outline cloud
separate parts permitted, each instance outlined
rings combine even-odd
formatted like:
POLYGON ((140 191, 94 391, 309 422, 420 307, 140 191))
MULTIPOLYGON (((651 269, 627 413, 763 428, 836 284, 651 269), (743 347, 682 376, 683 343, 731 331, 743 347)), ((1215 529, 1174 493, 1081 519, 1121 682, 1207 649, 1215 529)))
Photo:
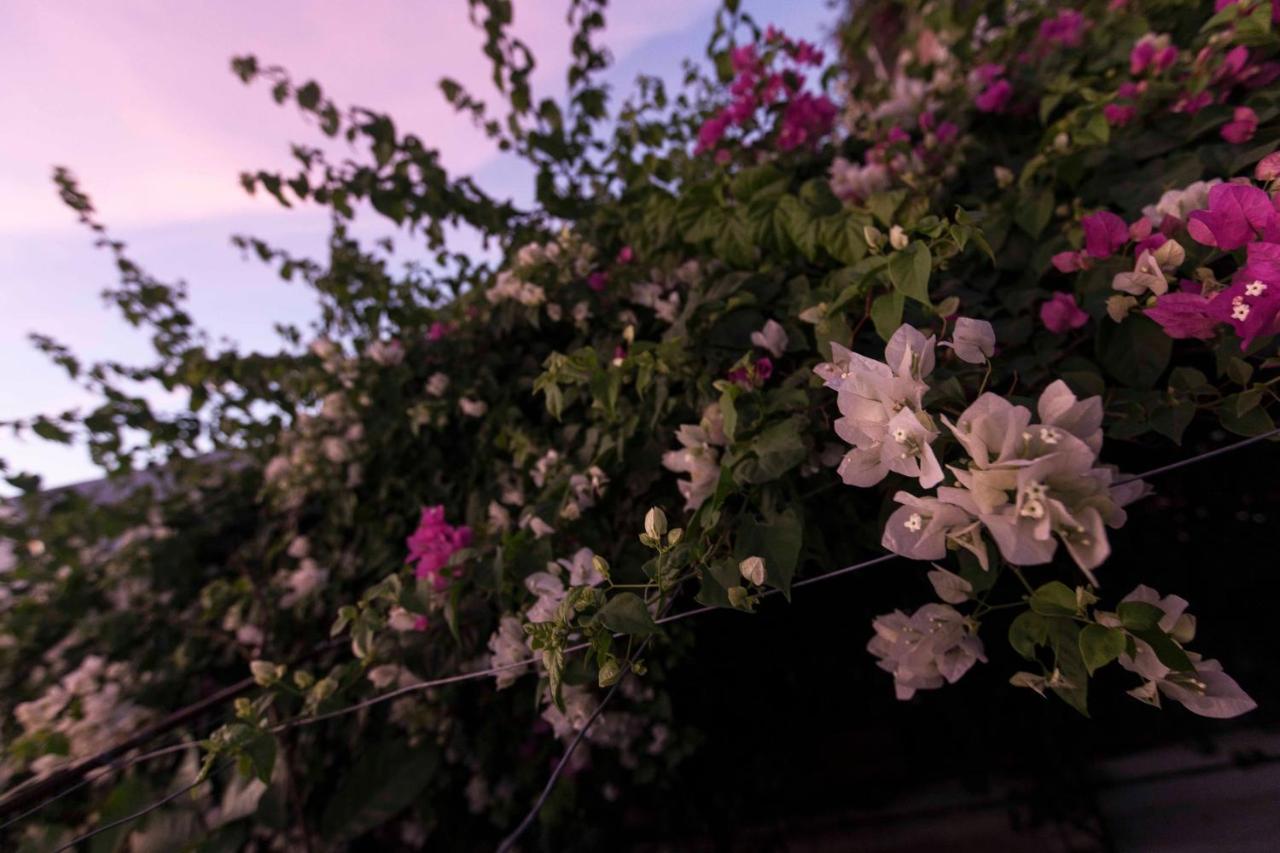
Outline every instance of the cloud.
MULTIPOLYGON (((236 179, 243 168, 289 169, 288 141, 314 141, 319 135, 304 126, 295 110, 276 106, 262 85, 248 90, 228 70, 229 57, 246 52, 284 66, 299 79, 316 78, 339 104, 360 104, 391 113, 401 125, 440 150, 446 167, 464 174, 484 167, 497 153, 469 119, 454 114, 436 88, 439 77, 450 75, 492 101, 488 63, 480 52, 481 36, 466 18, 466 4, 453 0, 413 3, 379 0, 355 5, 334 0, 304 4, 267 4, 237 0, 215 3, 10 4, 0 42, 0 109, 15 120, 0 137, 0 191, 7 202, 0 211, 0 229, 26 231, 70 226, 71 216, 57 201, 48 178, 54 164, 70 166, 78 175, 109 223, 125 227, 187 221, 262 209, 271 202, 245 196, 236 179)), ((611 11, 606 40, 619 59, 653 39, 692 25, 715 6, 710 0, 651 0, 611 11)), ((517 4, 516 29, 539 57, 533 83, 546 93, 560 95, 569 39, 561 4, 538 1, 517 4)))

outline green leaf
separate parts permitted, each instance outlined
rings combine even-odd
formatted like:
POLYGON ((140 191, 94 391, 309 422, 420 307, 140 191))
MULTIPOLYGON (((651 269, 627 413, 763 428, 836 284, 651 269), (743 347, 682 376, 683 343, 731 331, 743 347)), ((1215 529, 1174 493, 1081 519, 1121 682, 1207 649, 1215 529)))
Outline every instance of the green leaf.
POLYGON ((793 195, 785 195, 779 201, 775 213, 785 235, 806 259, 812 261, 817 257, 818 234, 817 224, 809 210, 793 195))
POLYGON ((791 585, 797 564, 803 537, 803 526, 795 510, 789 509, 765 522, 759 521, 749 514, 744 515, 737 528, 734 547, 735 560, 740 561, 750 556, 759 556, 765 560, 767 583, 779 589, 789 601, 791 585))
POLYGON ((1081 654, 1079 641, 1080 627, 1075 623, 1066 619, 1056 618, 1049 620, 1049 643, 1055 655, 1055 666, 1063 683, 1052 688, 1056 694, 1083 715, 1088 716, 1087 700, 1088 680, 1089 674, 1081 654))
POLYGON ((1125 633, 1118 629, 1092 624, 1084 627, 1081 631, 1079 639, 1080 653, 1090 676, 1098 669, 1119 657, 1126 650, 1127 640, 1125 633))
POLYGON ((805 424, 802 418, 792 418, 771 426, 759 434, 749 445, 756 458, 743 460, 735 470, 735 476, 740 482, 756 484, 770 482, 777 479, 805 460, 808 452, 800 431, 805 424))
POLYGON ((1137 601, 1121 602, 1117 608, 1117 615, 1120 619, 1123 627, 1131 631, 1149 630, 1157 628, 1160 621, 1165 615, 1163 610, 1156 606, 1149 603, 1137 601))
POLYGON ((633 592, 622 592, 610 598, 597 614, 597 618, 608 628, 614 632, 637 636, 649 635, 659 630, 643 600, 633 592))
POLYGON ((1014 213, 1014 222, 1032 238, 1038 238, 1051 219, 1054 206, 1054 197, 1052 191, 1046 188, 1042 188, 1023 196, 1014 213))
POLYGON ((871 308, 870 315, 877 334, 886 342, 901 325, 905 303, 903 293, 896 291, 881 294, 874 299, 871 308))
POLYGON ((1036 589, 1030 599, 1030 606, 1034 612, 1047 616, 1076 616, 1079 610, 1078 603, 1075 591, 1059 581, 1052 581, 1036 589))
POLYGON ((1182 672, 1193 672, 1196 668, 1183 649, 1169 636, 1157 628, 1130 631, 1134 637, 1148 643, 1152 648, 1160 662, 1171 669, 1182 672))
POLYGON ((1232 395, 1223 399, 1217 411, 1222 426, 1230 432, 1243 436, 1253 436, 1262 434, 1274 428, 1274 421, 1264 408, 1260 407, 1247 408, 1243 414, 1239 413, 1239 395, 1232 395))
POLYGON ((890 256, 888 264, 889 276, 897 291, 924 304, 930 304, 928 285, 932 267, 931 253, 927 245, 920 241, 914 241, 904 249, 890 256))
POLYGON ((324 810, 321 826, 322 835, 333 843, 359 837, 373 828, 383 825, 411 803, 427 785, 439 762, 439 755, 435 748, 426 746, 410 747, 405 741, 396 739, 377 743, 361 751, 362 756, 345 776, 324 810))
POLYGON ((1029 660, 1034 660, 1036 656, 1035 651, 1038 646, 1047 645, 1048 635, 1048 619, 1035 612, 1029 610, 1021 613, 1012 621, 1009 628, 1008 637, 1010 644, 1020 655, 1029 660))
POLYGON ((1104 322, 1097 324, 1096 352, 1099 360, 1108 373, 1121 382, 1133 388, 1152 388, 1168 364, 1172 353, 1172 340, 1155 322, 1144 316, 1135 315, 1120 323, 1104 322))

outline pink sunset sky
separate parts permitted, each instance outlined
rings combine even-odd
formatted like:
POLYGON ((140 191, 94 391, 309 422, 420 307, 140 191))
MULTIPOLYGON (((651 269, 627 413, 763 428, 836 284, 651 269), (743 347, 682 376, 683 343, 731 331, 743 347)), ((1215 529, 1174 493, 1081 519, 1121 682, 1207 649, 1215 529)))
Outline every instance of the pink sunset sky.
MULTIPOLYGON (((251 52, 266 64, 284 65, 298 81, 314 77, 339 104, 357 104, 389 112, 400 126, 438 149, 451 172, 473 174, 489 192, 525 200, 531 180, 520 166, 500 156, 466 118, 453 114, 437 88, 439 78, 452 75, 483 97, 491 94, 479 33, 468 23, 466 0, 261 3, 235 0, 184 2, 43 3, 38 0, 13 0, 0 7, 0 100, 7 128, 0 140, 0 352, 6 370, 0 385, 0 420, 80 406, 90 399, 28 344, 27 333, 49 333, 86 358, 145 359, 147 341, 104 308, 98 294, 114 281, 111 264, 57 199, 49 177, 55 164, 72 168, 114 236, 128 242, 133 257, 162 279, 188 281, 193 314, 206 329, 250 349, 275 349, 274 321, 306 322, 313 314, 308 292, 286 284, 230 246, 229 235, 248 232, 298 252, 318 251, 327 232, 323 213, 282 210, 268 198, 247 196, 237 182, 242 169, 287 169, 290 141, 315 141, 315 135, 292 108, 279 108, 263 86, 246 87, 228 71, 230 57, 251 52)), ((608 76, 616 97, 626 95, 639 72, 677 79, 682 58, 701 56, 717 0, 614 0, 605 37, 616 61, 608 76)), ((568 52, 564 0, 516 0, 516 30, 538 57, 535 92, 560 94, 568 52)), ((50 486, 97 476, 84 450, 15 439, 0 435, 0 455, 15 469, 41 473, 50 486)), ((762 23, 773 22, 799 37, 820 39, 834 13, 823 0, 750 0, 742 5, 762 23)))

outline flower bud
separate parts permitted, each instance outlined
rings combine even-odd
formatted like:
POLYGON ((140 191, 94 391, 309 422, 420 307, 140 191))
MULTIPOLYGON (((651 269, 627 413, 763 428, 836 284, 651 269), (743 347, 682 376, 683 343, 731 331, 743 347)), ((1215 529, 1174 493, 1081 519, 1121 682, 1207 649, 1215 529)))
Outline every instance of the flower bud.
POLYGON ((611 658, 600 667, 598 675, 598 681, 600 688, 608 687, 616 683, 620 678, 622 674, 622 670, 617 660, 611 658))
POLYGON ((993 172, 998 188, 1003 189, 1007 188, 1013 184, 1015 176, 1012 170, 1004 166, 995 166, 993 172))
POLYGON ((735 586, 727 590, 727 595, 730 603, 734 608, 748 610, 750 606, 749 595, 746 589, 740 586, 735 586))
POLYGON ((599 554, 592 555, 592 563, 594 568, 604 579, 609 580, 611 570, 608 562, 599 554))
POLYGON ((651 540, 658 542, 668 529, 667 519, 664 512, 659 507, 652 507, 646 514, 644 521, 645 531, 651 540))
POLYGON ((682 540, 685 531, 681 528, 676 528, 669 531, 668 536, 668 544, 674 546, 682 540))
POLYGON ((753 584, 760 586, 764 584, 766 575, 764 559, 758 556, 750 556, 740 562, 739 567, 740 572, 743 578, 753 584))
POLYGON ((889 241, 890 245, 896 250, 904 250, 909 243, 909 239, 904 229, 900 225, 895 225, 890 228, 889 241))
POLYGON ((254 680, 259 686, 268 687, 277 682, 287 669, 283 665, 279 665, 263 660, 255 660, 250 663, 250 669, 254 680))

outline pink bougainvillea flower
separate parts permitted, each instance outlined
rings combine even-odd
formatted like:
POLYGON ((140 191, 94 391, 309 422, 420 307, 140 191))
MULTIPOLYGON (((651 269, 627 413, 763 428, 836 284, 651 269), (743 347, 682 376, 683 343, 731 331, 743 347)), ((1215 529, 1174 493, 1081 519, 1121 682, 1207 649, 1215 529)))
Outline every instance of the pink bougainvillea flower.
POLYGON ((1258 118, 1254 110, 1248 107, 1239 107, 1234 110, 1233 120, 1223 125, 1219 132, 1223 139, 1233 144, 1242 144, 1251 140, 1258 126, 1258 118))
POLYGON ((1277 319, 1280 314, 1280 243, 1257 242, 1249 245, 1247 263, 1234 274, 1232 284, 1213 299, 1208 310, 1219 321, 1229 323, 1241 339, 1243 347, 1247 347, 1255 337, 1272 334, 1277 331, 1277 319))
POLYGON ((1136 117, 1137 111, 1137 106, 1112 103, 1105 106, 1103 112, 1105 118, 1109 125, 1116 127, 1122 127, 1128 124, 1136 117))
POLYGON ((1157 74, 1164 73, 1177 59, 1177 48, 1171 45, 1169 36, 1147 33, 1135 44, 1130 54, 1130 70, 1132 75, 1138 76, 1150 70, 1157 74))
POLYGON ((589 288, 596 292, 601 292, 605 289, 608 282, 608 273, 601 271, 595 271, 588 276, 587 283, 589 288))
POLYGON ((1219 321, 1209 313, 1210 300, 1197 293, 1180 291, 1166 293, 1158 297, 1155 305, 1145 310, 1145 314, 1161 326, 1169 337, 1177 339, 1191 338, 1200 339, 1208 339, 1213 337, 1219 321))
POLYGON ((1176 114, 1194 114, 1207 107, 1213 103, 1213 94, 1206 90, 1196 93, 1186 93, 1177 100, 1169 110, 1176 114))
POLYGON ((1267 182, 1275 180, 1280 176, 1280 151, 1270 153, 1260 161, 1256 166, 1254 172, 1254 178, 1259 181, 1263 181, 1267 182))
POLYGON ((452 330, 452 324, 446 323, 439 321, 434 321, 430 326, 427 335, 428 341, 435 342, 444 339, 452 330))
POLYGON ((1013 93, 1012 85, 1006 79, 998 79, 986 87, 975 99, 975 107, 980 111, 990 113, 1002 113, 1007 109, 1013 93))
POLYGON ((1052 332, 1061 334, 1083 326, 1089 321, 1089 315, 1078 307, 1074 298, 1069 294, 1062 292, 1058 292, 1040 306, 1040 317, 1043 324, 1052 332))
POLYGON ((796 94, 784 109, 777 141, 778 150, 790 151, 805 145, 816 145, 833 127, 837 111, 835 104, 824 95, 816 95, 806 92, 801 92, 796 94))
POLYGON ((423 508, 417 529, 405 541, 409 552, 406 562, 415 564, 415 573, 417 577, 431 580, 435 589, 441 592, 448 584, 448 578, 444 573, 450 558, 456 551, 471 546, 472 534, 470 528, 464 525, 455 527, 446 522, 444 505, 423 508))
POLYGON ((1088 262, 1086 253, 1078 251, 1066 251, 1055 254, 1051 259, 1053 266, 1059 271, 1065 273, 1077 272, 1087 268, 1088 262))
POLYGON ((622 264, 630 264, 634 258, 634 253, 632 247, 628 245, 625 245, 619 251, 617 257, 617 263, 622 264))
POLYGON ((1263 190, 1251 185, 1232 183, 1222 183, 1214 186, 1209 190, 1207 210, 1197 210, 1190 213, 1187 224, 1189 235, 1198 242, 1228 251, 1237 249, 1258 238, 1271 242, 1280 242, 1280 219, 1270 197, 1263 190))
POLYGON ((1060 47, 1075 48, 1081 46, 1085 30, 1090 24, 1083 14, 1076 10, 1062 10, 1055 17, 1042 21, 1039 30, 1039 39, 1046 44, 1060 47))
POLYGON ((714 148, 718 145, 729 125, 729 118, 724 112, 707 118, 698 131, 697 142, 695 153, 701 154, 714 148))
POLYGON ((1083 217, 1082 225, 1085 235, 1085 248, 1088 255, 1094 258, 1107 258, 1122 248, 1129 240, 1129 230, 1123 219, 1115 214, 1105 210, 1083 217))

